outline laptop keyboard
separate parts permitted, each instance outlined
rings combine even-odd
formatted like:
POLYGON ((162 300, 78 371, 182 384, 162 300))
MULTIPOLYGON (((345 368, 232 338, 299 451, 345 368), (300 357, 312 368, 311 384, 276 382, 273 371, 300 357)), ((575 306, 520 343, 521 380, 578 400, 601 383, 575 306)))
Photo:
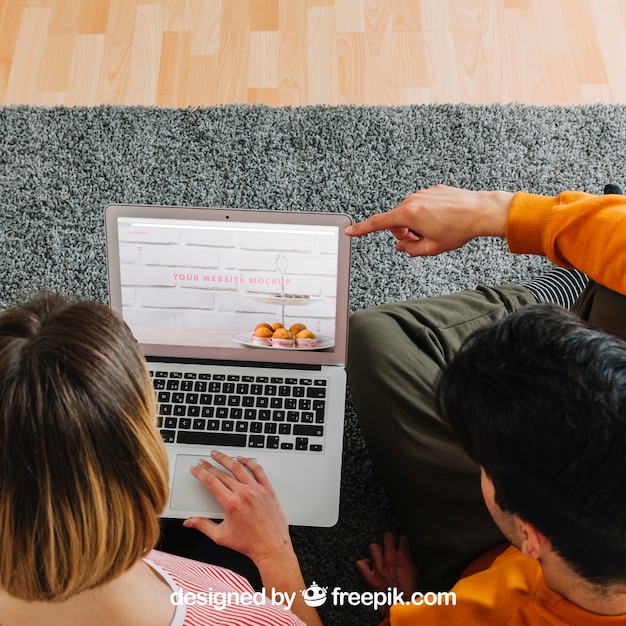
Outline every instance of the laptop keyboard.
POLYGON ((154 370, 151 375, 157 396, 158 412, 158 426, 165 443, 172 443, 221 447, 226 446, 314 452, 323 452, 327 383, 325 379, 310 377, 280 377, 255 375, 219 374, 154 370))

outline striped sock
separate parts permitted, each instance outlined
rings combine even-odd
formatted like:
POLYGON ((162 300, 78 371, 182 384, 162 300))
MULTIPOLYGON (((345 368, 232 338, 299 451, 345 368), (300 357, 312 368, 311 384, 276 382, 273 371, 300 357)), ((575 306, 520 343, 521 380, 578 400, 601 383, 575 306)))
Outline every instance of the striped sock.
POLYGON ((524 285, 535 297, 537 302, 558 304, 569 309, 576 300, 585 287, 589 280, 587 275, 577 270, 570 270, 555 266, 546 273, 532 280, 531 282, 524 285))

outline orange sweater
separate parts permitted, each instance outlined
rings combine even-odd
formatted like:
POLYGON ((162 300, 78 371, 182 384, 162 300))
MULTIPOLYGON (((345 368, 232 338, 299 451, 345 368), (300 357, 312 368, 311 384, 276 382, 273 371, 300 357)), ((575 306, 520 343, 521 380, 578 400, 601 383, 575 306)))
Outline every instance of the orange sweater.
POLYGON ((556 197, 547 197, 518 192, 514 197, 507 223, 506 236, 511 252, 544 255, 556 264, 568 268, 576 268, 584 272, 597 282, 626 296, 626 196, 610 195, 596 196, 580 192, 565 192, 556 197))
POLYGON ((626 626, 626 616, 607 617, 591 613, 576 606, 546 586, 538 562, 521 554, 516 548, 510 547, 496 559, 486 570, 461 579, 452 590, 456 593, 456 605, 428 606, 396 605, 391 608, 390 619, 391 626, 544 626, 626 626))

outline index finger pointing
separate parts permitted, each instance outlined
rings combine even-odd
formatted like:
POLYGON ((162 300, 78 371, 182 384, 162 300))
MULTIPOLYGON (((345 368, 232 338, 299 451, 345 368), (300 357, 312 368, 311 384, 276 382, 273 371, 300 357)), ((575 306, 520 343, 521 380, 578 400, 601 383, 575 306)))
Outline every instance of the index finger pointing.
POLYGON ((377 214, 363 221, 347 227, 344 232, 347 236, 358 237, 378 231, 384 230, 401 229, 409 229, 401 213, 394 209, 384 213, 377 214))

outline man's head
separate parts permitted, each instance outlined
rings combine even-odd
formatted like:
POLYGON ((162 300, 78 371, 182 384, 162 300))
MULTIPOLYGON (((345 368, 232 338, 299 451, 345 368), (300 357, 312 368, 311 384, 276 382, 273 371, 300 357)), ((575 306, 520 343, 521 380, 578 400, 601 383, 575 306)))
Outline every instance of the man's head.
POLYGON ((467 453, 482 467, 495 488, 495 502, 501 510, 531 524, 551 542, 553 550, 563 558, 577 574, 593 583, 606 584, 626 581, 626 342, 588 326, 563 309, 549 305, 537 305, 522 309, 470 337, 443 375, 439 387, 439 405, 467 453))

